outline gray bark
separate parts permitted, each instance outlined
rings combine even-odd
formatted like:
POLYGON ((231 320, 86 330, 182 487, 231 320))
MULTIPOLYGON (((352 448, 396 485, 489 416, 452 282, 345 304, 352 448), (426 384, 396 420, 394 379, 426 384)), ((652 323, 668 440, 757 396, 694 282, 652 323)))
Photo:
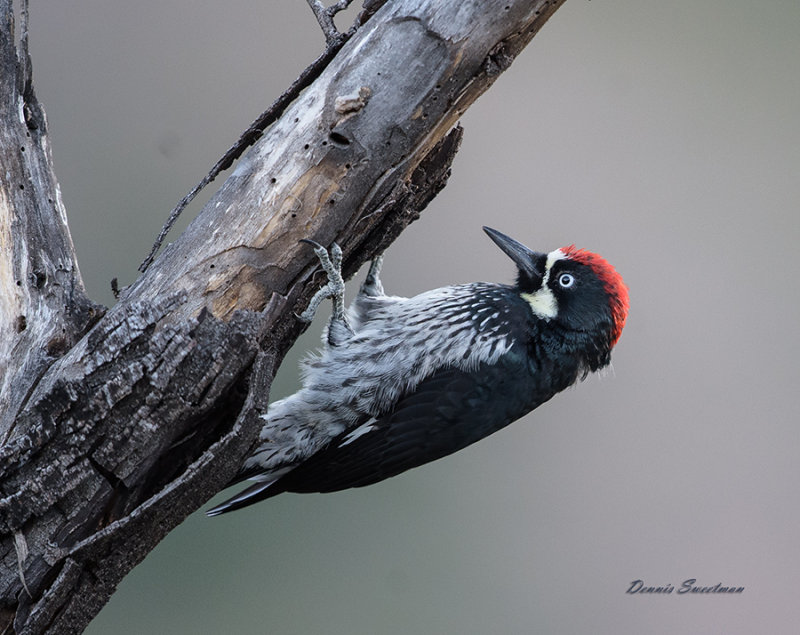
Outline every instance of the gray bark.
POLYGON ((356 31, 311 84, 253 146, 186 231, 169 246, 107 312, 85 294, 50 158, 45 115, 33 92, 24 36, 15 42, 11 1, 0 0, 0 459, 0 632, 80 632, 107 600, 121 579, 173 528, 226 484, 253 442, 277 364, 303 327, 295 317, 322 281, 311 249, 297 241, 308 237, 328 246, 334 239, 344 248, 346 276, 386 247, 444 185, 460 138, 459 117, 510 63, 564 0, 459 1, 395 0, 385 4, 356 31))

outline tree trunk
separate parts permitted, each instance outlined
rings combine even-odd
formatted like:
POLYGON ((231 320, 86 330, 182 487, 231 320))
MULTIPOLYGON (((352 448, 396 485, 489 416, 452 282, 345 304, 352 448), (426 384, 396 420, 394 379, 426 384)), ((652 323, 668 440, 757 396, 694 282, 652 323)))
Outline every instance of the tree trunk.
POLYGON ((298 242, 302 237, 343 246, 346 276, 387 246, 445 184, 460 138, 459 117, 510 63, 564 0, 461 1, 397 0, 386 3, 360 25, 306 89, 240 160, 238 166, 183 234, 169 246, 107 312, 84 293, 50 156, 45 117, 32 89, 23 4, 21 36, 15 41, 11 0, 0 0, 0 425, 0 628, 4 632, 80 632, 103 606, 121 579, 173 528, 227 483, 256 437, 275 368, 302 328, 295 316, 323 280, 311 248, 298 242))

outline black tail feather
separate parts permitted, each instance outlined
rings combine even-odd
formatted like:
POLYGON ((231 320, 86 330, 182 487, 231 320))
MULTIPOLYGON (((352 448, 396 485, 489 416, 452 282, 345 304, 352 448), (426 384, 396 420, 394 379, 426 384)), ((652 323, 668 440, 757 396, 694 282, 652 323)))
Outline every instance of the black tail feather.
MULTIPOLYGON (((206 515, 211 517, 243 508, 260 501, 281 493, 285 490, 279 486, 274 486, 289 469, 285 469, 272 474, 268 477, 258 481, 222 503, 206 511, 206 515)), ((238 477, 231 482, 231 484, 245 480, 247 477, 240 478, 238 477)))

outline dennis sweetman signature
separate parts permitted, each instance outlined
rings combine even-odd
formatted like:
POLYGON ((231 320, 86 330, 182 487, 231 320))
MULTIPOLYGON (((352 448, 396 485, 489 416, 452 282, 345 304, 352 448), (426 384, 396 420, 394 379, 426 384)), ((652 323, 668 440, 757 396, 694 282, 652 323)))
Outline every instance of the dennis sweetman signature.
POLYGON ((678 594, 731 594, 742 593, 745 587, 741 586, 726 586, 721 583, 718 583, 712 586, 704 586, 698 585, 696 579, 685 579, 677 589, 671 584, 667 584, 660 586, 646 586, 642 579, 638 579, 631 582, 626 592, 628 594, 671 594, 674 592, 678 594))

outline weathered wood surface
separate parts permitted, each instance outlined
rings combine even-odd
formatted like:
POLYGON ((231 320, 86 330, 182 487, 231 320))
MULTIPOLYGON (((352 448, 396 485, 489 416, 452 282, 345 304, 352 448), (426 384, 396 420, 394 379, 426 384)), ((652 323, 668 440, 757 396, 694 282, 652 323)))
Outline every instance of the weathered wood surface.
POLYGON ((0 0, 0 457, 0 629, 23 633, 80 631, 101 608, 124 575, 148 553, 163 536, 209 498, 230 478, 255 436, 275 368, 303 326, 294 317, 323 278, 303 237, 343 245, 346 276, 388 245, 444 185, 462 132, 455 124, 464 111, 510 63, 563 1, 441 2, 434 0, 395 0, 384 5, 360 27, 317 78, 253 146, 193 222, 107 312, 90 301, 83 288, 51 164, 44 114, 33 93, 24 39, 14 42, 11 1, 0 0))

